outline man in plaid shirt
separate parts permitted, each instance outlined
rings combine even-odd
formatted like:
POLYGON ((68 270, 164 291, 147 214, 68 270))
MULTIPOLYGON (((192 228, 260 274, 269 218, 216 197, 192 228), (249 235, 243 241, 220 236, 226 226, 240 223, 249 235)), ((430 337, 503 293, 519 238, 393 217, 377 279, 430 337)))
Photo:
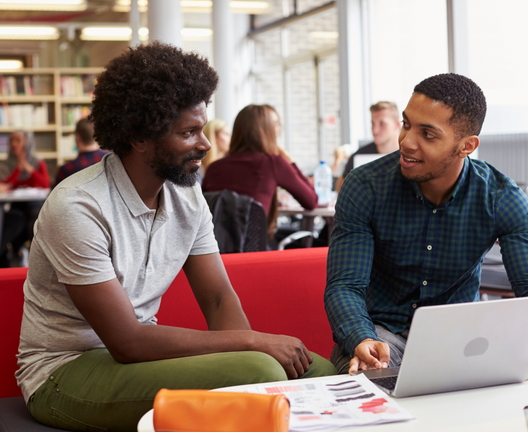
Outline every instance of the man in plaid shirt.
POLYGON ((468 158, 479 146, 479 135, 486 113, 486 100, 480 88, 468 78, 454 74, 443 74, 428 78, 418 84, 403 114, 402 128, 399 140, 400 150, 354 170, 348 175, 338 196, 335 218, 336 224, 328 254, 325 306, 336 343, 331 359, 339 372, 344 373, 365 369, 399 366, 414 312, 420 306, 478 301, 482 260, 489 250, 499 239, 505 268, 516 296, 528 296, 528 198, 514 182, 486 162, 468 158))
POLYGON ((100 149, 93 136, 94 132, 93 126, 86 118, 82 118, 77 122, 75 132, 75 138, 76 144, 79 154, 77 158, 62 165, 57 172, 55 186, 69 176, 79 171, 100 161, 107 152, 100 149))

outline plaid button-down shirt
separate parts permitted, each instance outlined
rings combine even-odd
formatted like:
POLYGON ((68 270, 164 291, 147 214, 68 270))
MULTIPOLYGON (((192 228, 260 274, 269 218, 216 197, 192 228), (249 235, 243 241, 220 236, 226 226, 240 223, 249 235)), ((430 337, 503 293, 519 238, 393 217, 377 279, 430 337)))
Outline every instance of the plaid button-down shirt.
POLYGON ((100 161, 107 152, 103 150, 99 149, 98 150, 86 152, 80 152, 77 158, 62 165, 57 172, 55 185, 59 184, 63 180, 73 174, 79 171, 100 161))
POLYGON ((485 162, 466 158, 462 172, 451 197, 438 207, 423 196, 417 184, 404 178, 400 172, 399 151, 352 171, 348 175, 339 194, 336 206, 335 225, 328 256, 325 306, 335 340, 344 345, 346 352, 353 353, 356 346, 365 338, 377 338, 373 323, 384 325, 395 334, 408 329, 416 308, 425 305, 477 301, 479 297, 480 276, 483 257, 499 238, 505 267, 516 296, 528 296, 528 198, 513 181, 485 162))

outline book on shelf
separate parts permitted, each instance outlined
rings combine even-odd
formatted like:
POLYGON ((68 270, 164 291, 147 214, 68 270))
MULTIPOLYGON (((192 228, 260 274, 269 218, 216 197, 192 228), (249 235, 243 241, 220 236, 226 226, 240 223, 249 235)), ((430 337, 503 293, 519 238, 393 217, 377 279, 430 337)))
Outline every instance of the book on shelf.
POLYGON ((66 134, 61 137, 60 142, 60 150, 62 155, 67 159, 72 159, 77 157, 77 149, 75 139, 75 134, 66 134))
POLYGON ((78 105, 74 106, 61 106, 61 122, 63 126, 75 126, 78 121, 82 118, 87 117, 90 113, 90 107, 83 105, 78 105))
POLYGON ((0 134, 0 153, 7 153, 9 149, 9 142, 10 134, 0 134))
POLYGON ((85 74, 87 75, 65 76, 61 76, 60 80, 61 92, 61 96, 66 97, 75 97, 90 96, 93 94, 95 79, 95 74, 85 74))
POLYGON ((44 102, 39 105, 31 104, 11 104, 3 103, 0 107, 0 126, 13 127, 30 127, 48 125, 48 103, 44 102))
POLYGON ((22 96, 45 95, 53 95, 53 75, 20 75, 12 76, 0 75, 0 94, 3 96, 22 96))

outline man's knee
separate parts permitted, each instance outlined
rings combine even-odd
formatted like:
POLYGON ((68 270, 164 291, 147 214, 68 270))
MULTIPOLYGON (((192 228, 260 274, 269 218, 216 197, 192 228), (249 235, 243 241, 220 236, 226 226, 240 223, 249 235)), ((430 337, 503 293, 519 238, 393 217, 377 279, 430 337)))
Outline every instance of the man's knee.
POLYGON ((249 351, 240 353, 239 363, 239 367, 237 367, 241 381, 246 381, 245 384, 268 382, 288 380, 288 378, 284 369, 278 361, 270 355, 260 352, 249 351))
POLYGON ((325 376, 336 375, 337 373, 336 367, 328 360, 315 353, 311 352, 313 360, 308 371, 301 378, 307 378, 325 376))

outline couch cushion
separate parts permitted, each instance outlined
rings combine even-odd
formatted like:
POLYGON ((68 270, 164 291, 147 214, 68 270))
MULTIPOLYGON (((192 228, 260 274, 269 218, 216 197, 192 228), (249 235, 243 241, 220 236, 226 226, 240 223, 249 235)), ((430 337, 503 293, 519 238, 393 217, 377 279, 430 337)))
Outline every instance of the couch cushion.
POLYGON ((7 268, 1 269, 0 298, 0 327, 2 334, 2 354, 0 354, 0 398, 20 396, 21 392, 16 383, 14 372, 18 369, 17 364, 17 360, 15 356, 18 351, 21 324, 23 312, 23 303, 24 299, 22 287, 27 275, 27 268, 7 268))
MULTIPOLYGON (((328 358, 334 345, 331 330, 326 316, 323 299, 326 282, 326 259, 328 248, 295 249, 290 250, 221 255, 232 285, 239 297, 243 308, 253 329, 262 332, 295 336, 302 340, 308 349, 328 358)), ((206 330, 207 326, 183 272, 180 273, 162 299, 158 319, 161 324, 206 330)))
POLYGON ((0 399, 0 432, 43 432, 60 431, 61 429, 52 428, 41 424, 32 418, 27 409, 22 397, 15 397, 0 399))

